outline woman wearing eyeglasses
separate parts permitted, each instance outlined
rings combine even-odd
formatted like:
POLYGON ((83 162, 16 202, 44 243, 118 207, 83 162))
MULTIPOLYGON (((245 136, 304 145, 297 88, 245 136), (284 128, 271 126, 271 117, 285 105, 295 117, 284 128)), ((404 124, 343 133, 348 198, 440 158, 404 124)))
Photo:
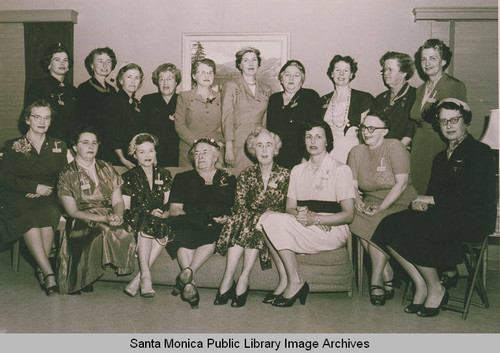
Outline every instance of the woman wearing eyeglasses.
POLYGON ((214 81, 216 70, 215 61, 205 58, 197 61, 193 64, 191 73, 194 85, 191 91, 185 91, 180 93, 177 100, 177 105, 175 113, 175 129, 180 138, 179 147, 179 167, 188 167, 192 166, 188 154, 195 141, 203 137, 214 139, 222 147, 222 133, 221 126, 222 122, 221 111, 221 97, 219 92, 214 91, 211 87, 214 81))
POLYGON ((390 127, 388 119, 382 110, 371 110, 360 126, 361 133, 364 144, 356 146, 351 150, 348 159, 348 164, 351 169, 356 190, 355 212, 353 221, 349 226, 352 233, 362 239, 363 246, 372 259, 372 278, 370 288, 370 300, 373 305, 385 305, 385 300, 394 298, 393 275, 393 270, 387 261, 380 261, 379 250, 371 244, 370 240, 379 222, 387 215, 406 209, 417 195, 409 175, 410 167, 410 156, 405 146, 401 141, 394 139, 385 139, 390 127))
POLYGON ((447 303, 449 295, 445 288, 440 282, 436 268, 454 266, 462 260, 463 252, 462 241, 480 242, 496 228, 496 189, 495 164, 492 152, 488 146, 475 140, 466 130, 471 121, 472 115, 467 104, 457 99, 447 98, 438 103, 436 118, 443 136, 448 142, 448 147, 434 158, 430 180, 426 195, 420 195, 412 203, 412 209, 388 216, 380 223, 373 236, 372 241, 379 246, 390 252, 409 274, 415 286, 415 294, 412 303, 405 308, 404 312, 424 317, 437 316, 441 307, 447 303))
POLYGON ((76 155, 74 161, 66 166, 61 172, 57 187, 59 199, 67 215, 73 219, 70 230, 61 240, 58 275, 60 294, 79 294, 94 291, 93 283, 103 275, 107 267, 111 267, 118 276, 132 273, 134 266, 135 242, 133 234, 127 230, 123 220, 124 204, 120 187, 123 182, 110 163, 95 158, 99 147, 99 140, 97 134, 90 128, 81 128, 72 140, 72 147, 76 155))
POLYGON ((24 109, 20 121, 28 127, 28 132, 24 136, 6 142, 0 170, 0 214, 7 232, 0 232, 0 244, 12 243, 22 238, 36 263, 35 275, 42 289, 49 296, 57 293, 57 284, 53 269, 49 261, 49 255, 52 249, 54 241, 54 231, 58 225, 61 213, 55 197, 54 187, 59 173, 67 162, 67 150, 64 142, 46 135, 51 123, 53 111, 49 103, 44 100, 38 100, 24 109))

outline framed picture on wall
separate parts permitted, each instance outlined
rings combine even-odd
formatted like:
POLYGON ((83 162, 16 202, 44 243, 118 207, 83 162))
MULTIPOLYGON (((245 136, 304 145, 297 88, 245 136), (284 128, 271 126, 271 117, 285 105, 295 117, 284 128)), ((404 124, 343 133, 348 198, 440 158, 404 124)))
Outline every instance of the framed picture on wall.
POLYGON ((290 45, 290 35, 287 33, 257 33, 253 34, 241 33, 183 33, 182 54, 182 78, 183 90, 190 90, 192 86, 191 68, 193 62, 202 58, 211 58, 216 64, 216 75, 213 86, 215 90, 219 89, 224 82, 239 76, 240 72, 235 65, 235 56, 236 52, 244 47, 249 46, 254 47, 260 50, 262 60, 257 75, 262 80, 273 88, 273 91, 280 91, 281 87, 278 78, 279 71, 289 58, 290 45))

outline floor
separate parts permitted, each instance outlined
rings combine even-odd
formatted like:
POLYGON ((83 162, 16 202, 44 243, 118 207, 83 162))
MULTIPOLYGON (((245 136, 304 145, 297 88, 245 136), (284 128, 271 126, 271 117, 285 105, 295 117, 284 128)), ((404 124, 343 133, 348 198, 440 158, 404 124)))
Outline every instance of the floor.
MULTIPOLYGON (((473 306, 466 321, 462 321, 459 313, 449 311, 441 312, 436 318, 423 318, 403 313, 402 290, 397 290, 395 299, 388 301, 384 307, 371 306, 367 292, 360 295, 356 293, 350 298, 342 293, 310 293, 305 306, 297 304, 290 308, 277 308, 260 303, 264 292, 251 291, 246 306, 241 308, 232 308, 228 306, 214 306, 212 302, 216 293, 216 289, 200 289, 201 300, 199 310, 193 310, 178 298, 170 295, 171 286, 155 286, 157 294, 154 299, 132 298, 125 296, 121 291, 125 284, 99 281, 95 286, 95 292, 76 296, 66 296, 56 295, 48 298, 39 288, 29 264, 22 258, 19 273, 11 271, 10 251, 2 251, 0 255, 0 332, 5 333, 293 333, 500 333, 500 271, 488 272, 488 293, 491 305, 487 310, 473 306)), ((461 296, 464 283, 450 293, 461 296)))

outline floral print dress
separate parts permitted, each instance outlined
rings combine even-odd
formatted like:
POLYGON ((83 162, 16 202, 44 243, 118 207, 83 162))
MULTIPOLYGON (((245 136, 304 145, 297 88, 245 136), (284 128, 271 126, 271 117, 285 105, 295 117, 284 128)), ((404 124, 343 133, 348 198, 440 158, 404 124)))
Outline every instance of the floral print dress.
POLYGON ((264 186, 260 166, 256 164, 244 170, 239 176, 236 191, 236 196, 232 214, 223 228, 215 250, 224 256, 227 252, 227 248, 237 245, 246 248, 255 249, 259 249, 259 256, 262 270, 271 268, 271 260, 269 254, 269 250, 265 244, 264 240, 264 236, 261 231, 257 229, 257 225, 262 214, 269 210, 277 212, 285 212, 286 196, 288 188, 290 174, 290 170, 281 167, 274 162, 269 180, 266 189, 264 186))

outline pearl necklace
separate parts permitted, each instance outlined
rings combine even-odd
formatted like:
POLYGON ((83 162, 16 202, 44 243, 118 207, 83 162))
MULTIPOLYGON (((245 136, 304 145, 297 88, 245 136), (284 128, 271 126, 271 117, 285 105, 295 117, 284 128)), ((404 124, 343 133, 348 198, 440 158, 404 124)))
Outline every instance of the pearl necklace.
POLYGON ((343 120, 341 125, 336 124, 335 121, 335 114, 336 106, 334 100, 335 100, 334 96, 337 91, 335 91, 330 102, 331 115, 331 119, 332 125, 338 129, 339 129, 343 130, 346 125, 348 121, 348 113, 350 104, 351 94, 351 89, 349 88, 346 101, 346 108, 344 113, 343 114, 343 120))

